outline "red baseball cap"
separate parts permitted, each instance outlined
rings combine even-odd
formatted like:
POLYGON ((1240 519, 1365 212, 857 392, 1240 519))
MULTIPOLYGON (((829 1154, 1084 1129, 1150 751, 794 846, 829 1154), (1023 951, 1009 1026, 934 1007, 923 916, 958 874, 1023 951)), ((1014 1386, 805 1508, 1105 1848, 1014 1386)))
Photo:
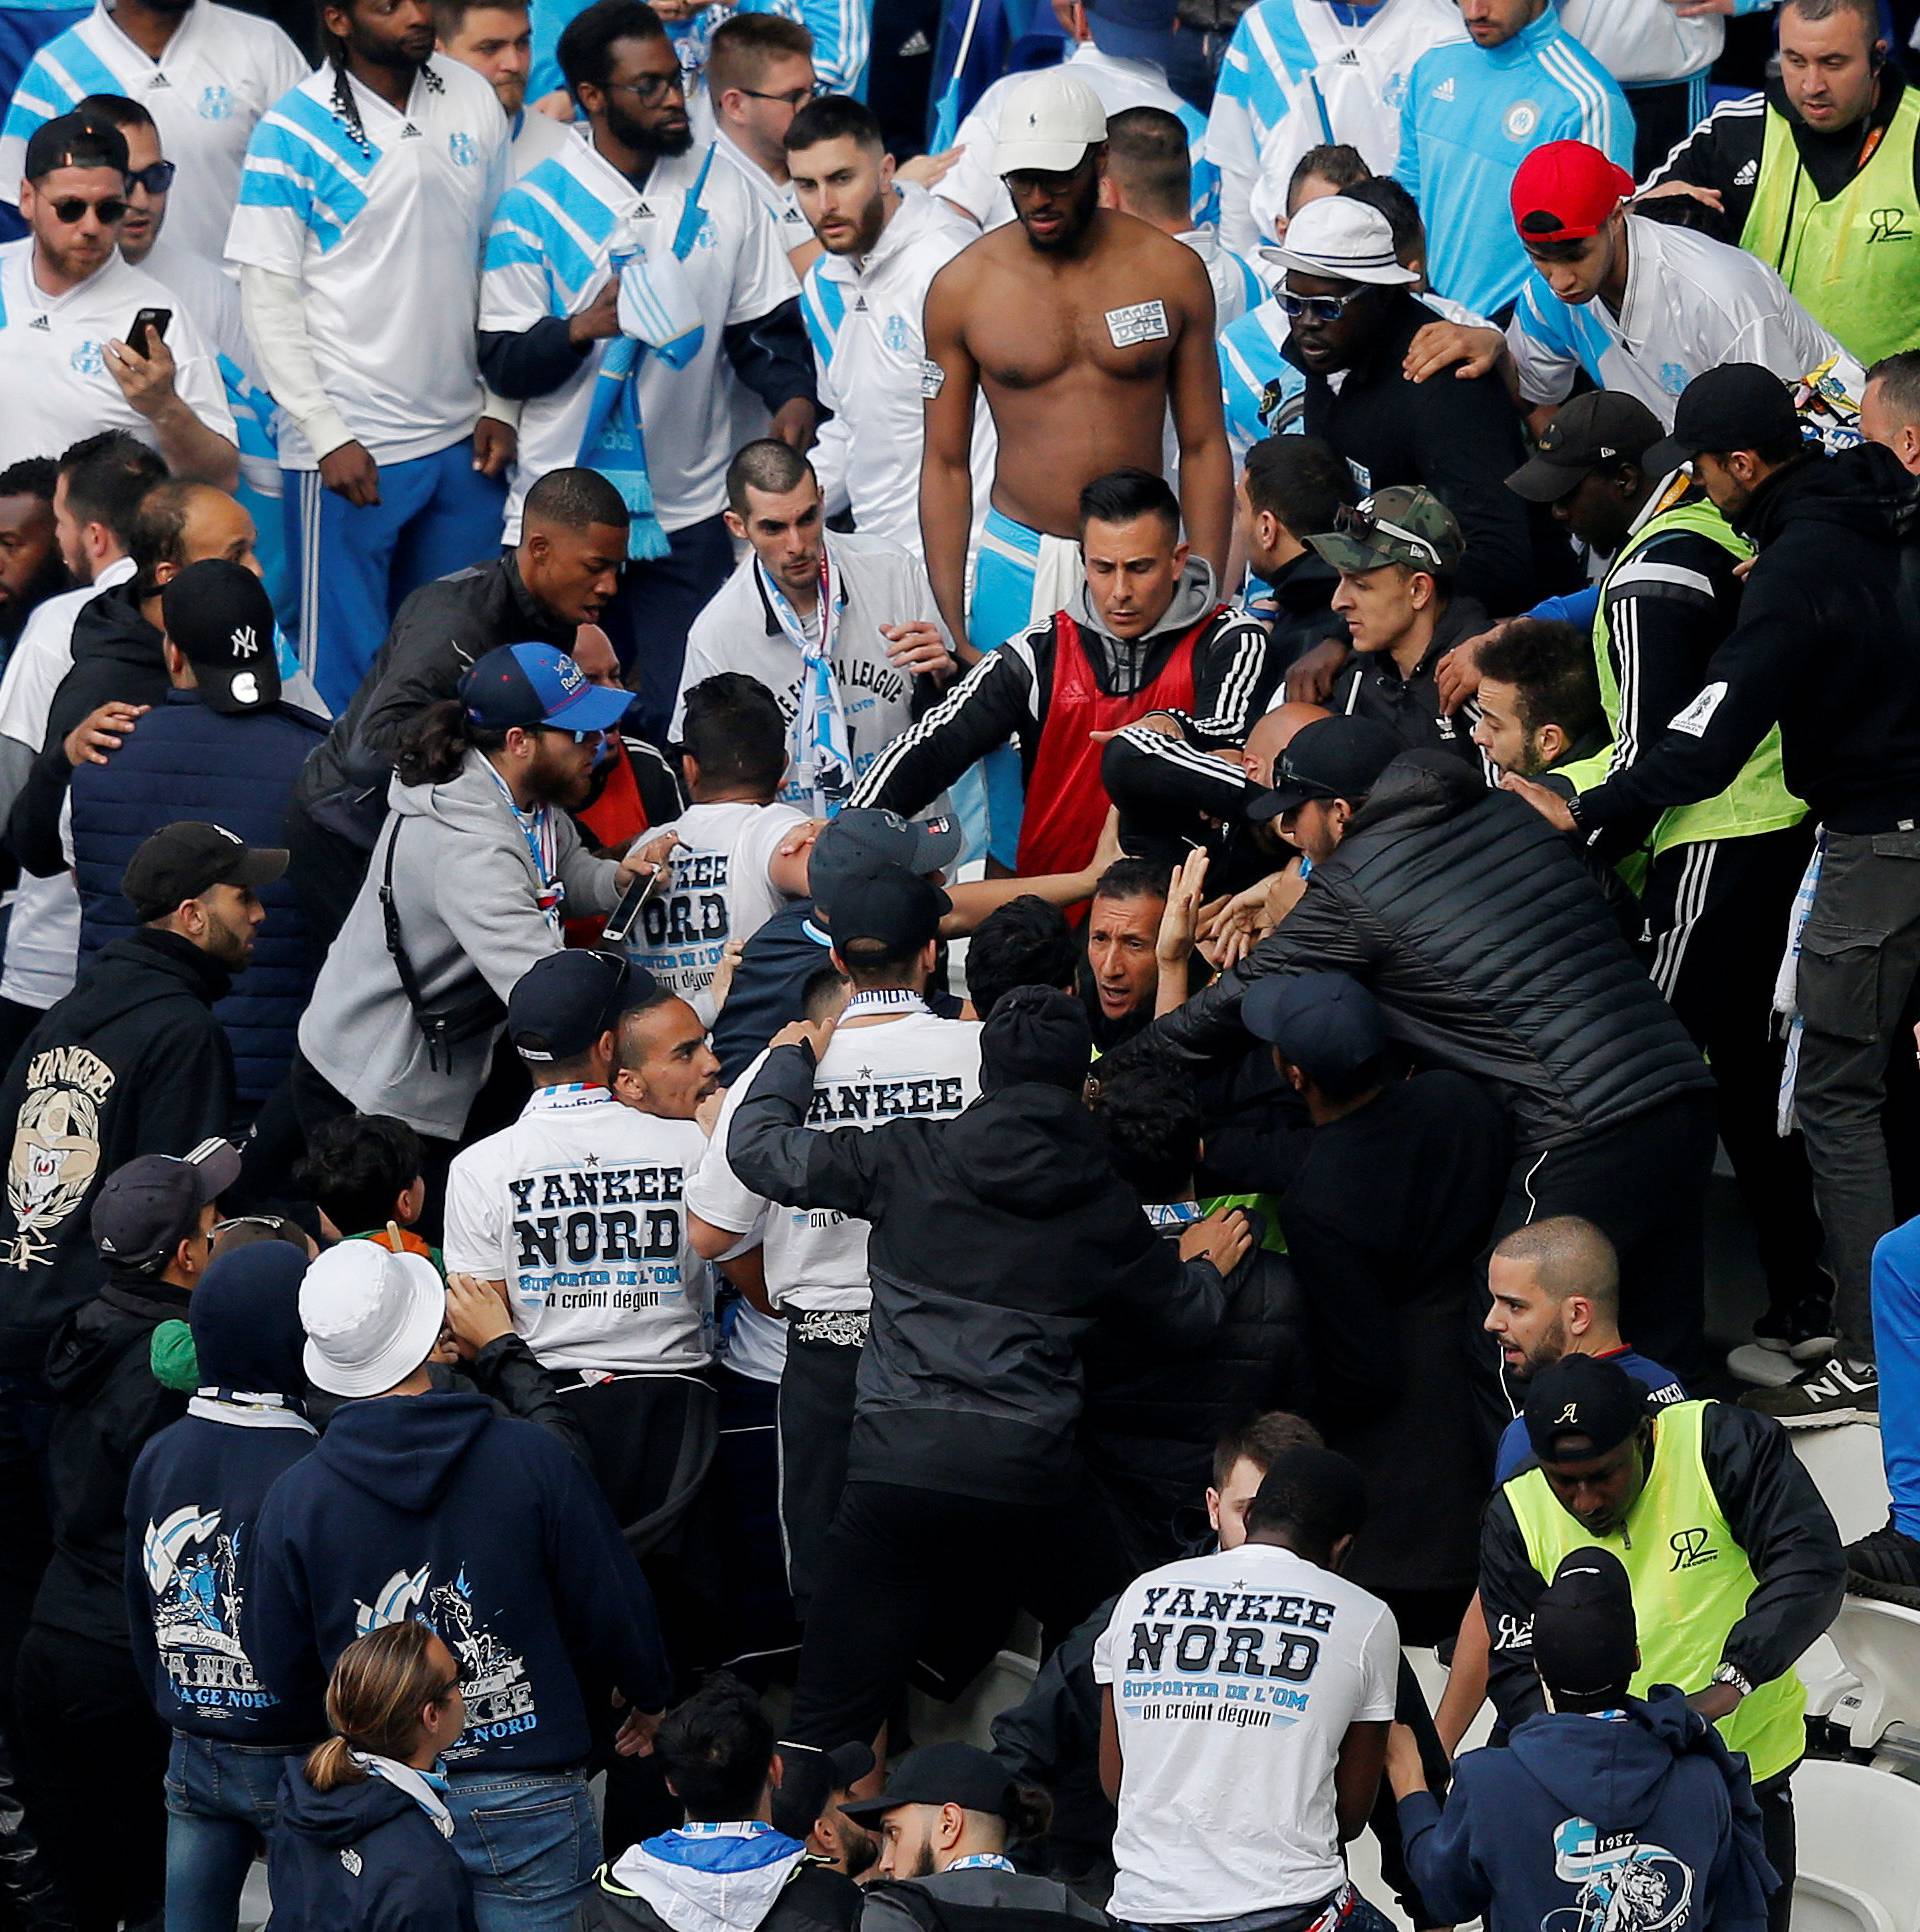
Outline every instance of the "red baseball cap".
POLYGON ((1565 139, 1535 149, 1517 169, 1510 192, 1511 213, 1523 241, 1540 243, 1585 239, 1597 233, 1620 202, 1634 194, 1636 184, 1630 175, 1589 144, 1565 139))

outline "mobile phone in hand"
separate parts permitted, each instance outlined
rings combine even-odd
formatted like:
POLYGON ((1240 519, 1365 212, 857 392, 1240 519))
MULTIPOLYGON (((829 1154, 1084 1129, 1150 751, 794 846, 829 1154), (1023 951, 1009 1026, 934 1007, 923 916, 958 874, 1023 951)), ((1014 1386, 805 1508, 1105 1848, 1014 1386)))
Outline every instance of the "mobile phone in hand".
POLYGON ((127 344, 143 356, 150 356, 153 352, 153 344, 163 339, 172 319, 172 310, 159 307, 142 307, 137 313, 126 338, 127 344))

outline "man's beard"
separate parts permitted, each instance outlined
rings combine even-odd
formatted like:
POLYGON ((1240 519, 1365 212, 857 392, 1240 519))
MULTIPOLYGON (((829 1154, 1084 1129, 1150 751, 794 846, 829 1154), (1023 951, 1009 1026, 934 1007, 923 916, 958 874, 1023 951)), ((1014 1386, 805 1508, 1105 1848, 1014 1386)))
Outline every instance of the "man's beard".
POLYGON ((669 132, 630 115, 610 102, 607 111, 607 126, 609 134, 622 145, 634 152, 653 157, 672 157, 686 153, 693 145, 693 133, 690 122, 684 123, 677 132, 669 132))
POLYGON ((1060 232, 1051 239, 1044 241, 1036 239, 1029 228, 1027 234, 1028 244, 1043 252, 1056 252, 1073 247, 1087 234, 1097 216, 1099 204, 1099 176, 1091 171, 1080 192, 1068 203, 1060 232))
POLYGON ((877 193, 861 212, 854 236, 850 243, 830 252, 856 258, 864 258, 873 251, 885 226, 885 197, 883 193, 877 193))
POLYGON ((873 1868, 878 1861, 880 1846, 875 1836, 843 1818, 839 1827, 847 1876, 856 1879, 873 1868))

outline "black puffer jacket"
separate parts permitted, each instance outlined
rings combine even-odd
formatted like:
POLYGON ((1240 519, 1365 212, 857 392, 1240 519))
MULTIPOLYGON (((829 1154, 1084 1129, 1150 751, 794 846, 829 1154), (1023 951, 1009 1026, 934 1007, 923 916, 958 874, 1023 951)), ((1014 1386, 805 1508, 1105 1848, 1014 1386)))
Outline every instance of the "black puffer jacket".
POLYGON ((1143 1034, 1194 1062, 1233 1053, 1247 1045, 1238 1012, 1248 986, 1265 974, 1344 969, 1367 983, 1380 1001, 1389 1033, 1423 1063, 1454 1068, 1500 1086, 1512 1115, 1519 1158, 1619 1123, 1689 1090, 1710 1088, 1711 1076, 1684 1029, 1621 938, 1598 887, 1564 840, 1516 796, 1489 790, 1466 763, 1440 751, 1405 752, 1388 767, 1332 858, 1314 869, 1301 902, 1242 964, 1143 1034))
MULTIPOLYGON (((1227 1279, 1226 1311, 1218 1330, 1200 1345, 1183 1349, 1125 1323, 1100 1324, 1086 1350, 1086 1400, 1080 1441, 1087 1466, 1114 1506, 1117 1525, 1136 1573, 1175 1559, 1191 1541, 1192 1520, 1184 1525, 1210 1480, 1212 1449, 1229 1427, 1270 1409, 1306 1410, 1310 1394, 1305 1304, 1290 1260, 1256 1244, 1227 1279)), ((1183 1228, 1168 1226, 1161 1237, 1176 1244, 1183 1228)))

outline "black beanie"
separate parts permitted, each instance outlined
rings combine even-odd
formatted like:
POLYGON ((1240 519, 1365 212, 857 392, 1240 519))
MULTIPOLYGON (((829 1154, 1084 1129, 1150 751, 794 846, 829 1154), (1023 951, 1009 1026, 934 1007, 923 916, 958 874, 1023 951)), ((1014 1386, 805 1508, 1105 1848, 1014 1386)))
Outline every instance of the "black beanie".
POLYGON ((1007 992, 996 1002, 981 1035, 981 1087, 983 1093, 1022 1083, 1049 1085, 1078 1092, 1091 1066, 1092 1036, 1087 1011, 1076 997, 1052 988, 1022 985, 1007 992))
POLYGON ((299 1287, 309 1262, 304 1250, 279 1239, 248 1244, 223 1256, 213 1264, 191 1294, 188 1317, 193 1335, 201 1385, 239 1391, 299 1397, 307 1386, 301 1358, 306 1335, 299 1314, 299 1287))

